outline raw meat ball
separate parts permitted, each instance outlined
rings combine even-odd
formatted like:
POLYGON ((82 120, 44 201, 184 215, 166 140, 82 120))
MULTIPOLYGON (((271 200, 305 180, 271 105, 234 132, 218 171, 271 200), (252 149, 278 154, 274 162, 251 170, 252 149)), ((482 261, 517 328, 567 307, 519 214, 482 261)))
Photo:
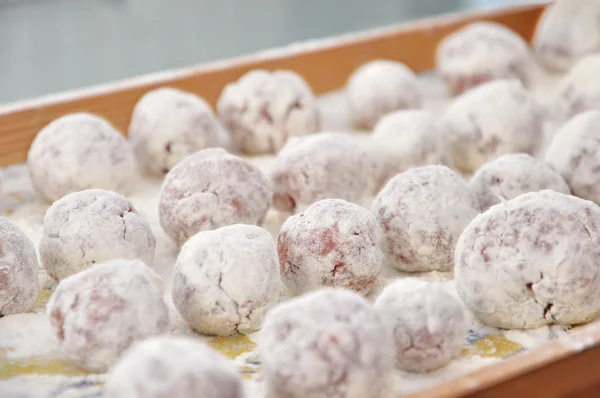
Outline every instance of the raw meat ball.
POLYGON ((589 110, 600 110, 600 78, 597 71, 600 70, 600 54, 594 54, 583 57, 563 78, 560 82, 558 87, 559 97, 559 103, 563 106, 567 117, 576 115, 589 110))
POLYGON ((48 209, 44 218, 42 236, 39 249, 41 262, 47 272, 52 278, 60 280, 88 268, 97 263, 101 263, 114 259, 140 259, 150 266, 153 262, 156 240, 147 221, 137 212, 129 200, 114 192, 96 189, 90 189, 69 194, 57 201, 48 209))
POLYGON ((367 150, 347 134, 339 133, 321 133, 310 136, 294 138, 290 140, 278 155, 272 170, 273 204, 277 209, 284 211, 293 211, 299 207, 309 205, 321 199, 338 198, 354 202, 360 200, 367 191, 371 165, 367 150))
POLYGON ((56 119, 41 130, 33 141, 28 154, 27 163, 32 183, 38 195, 51 203, 69 193, 91 188, 98 188, 128 193, 130 183, 136 172, 136 166, 133 152, 127 141, 109 122, 95 115, 84 113, 74 113, 56 119))
POLYGON ((428 372, 444 366, 460 354, 464 345, 468 329, 467 319, 462 308, 461 304, 439 286, 413 278, 405 278, 393 283, 385 288, 375 303, 375 308, 387 323, 394 336, 396 345, 396 367, 401 370, 416 372, 428 372))
POLYGON ((421 95, 416 76, 405 64, 389 60, 377 60, 366 63, 356 70, 350 77, 347 84, 347 94, 350 107, 356 126, 372 129, 383 116, 391 112, 401 109, 421 107, 421 95))
POLYGON ((512 199, 522 194, 547 189, 551 189, 566 194, 570 194, 570 188, 561 175, 546 163, 525 153, 504 155, 482 166, 470 180, 469 188, 479 201, 482 212, 505 199, 512 199))
POLYGON ((282 280, 288 289, 297 294, 324 287, 346 288, 354 290, 364 295, 372 288, 381 270, 383 255, 380 248, 381 236, 376 218, 365 208, 339 199, 326 199, 313 204, 305 211, 289 218, 282 226, 277 241, 277 248, 282 280))
POLYGON ((380 188, 390 179, 397 174, 410 168, 433 164, 441 164, 446 165, 450 163, 450 151, 446 141, 448 134, 443 124, 436 120, 433 112, 426 110, 401 110, 386 115, 378 122, 373 131, 374 143, 376 147, 375 157, 382 163, 381 176, 378 181, 376 189, 380 188))
POLYGON ((173 303, 184 320, 197 331, 205 334, 226 336, 238 333, 247 334, 257 331, 260 327, 266 312, 278 302, 280 283, 276 245, 268 231, 256 226, 237 224, 212 231, 201 232, 195 235, 183 245, 175 266, 172 289, 173 303))
POLYGON ((134 109, 129 129, 129 139, 132 144, 134 152, 140 165, 150 174, 159 175, 165 174, 178 163, 186 157, 201 149, 220 146, 226 144, 226 134, 209 105, 201 98, 193 94, 171 88, 159 88, 145 94, 138 102, 134 109))
POLYGON ((576 116, 566 123, 556 134, 545 155, 545 161, 562 175, 570 187, 572 194, 600 204, 600 111, 586 111, 576 116))
POLYGON ((281 149, 289 137, 311 134, 319 130, 320 126, 320 117, 316 101, 307 83, 298 75, 291 71, 279 71, 254 70, 241 77, 237 82, 228 84, 223 90, 217 106, 219 116, 229 131, 234 145, 243 151, 251 154, 276 153, 281 149))
POLYGON ((38 265, 36 251, 31 241, 23 232, 4 217, 0 217, 0 317, 26 311, 32 306, 36 299, 38 291, 38 265))
POLYGON ((47 306, 47 313, 52 327, 59 341, 59 348, 66 357, 78 366, 90 371, 104 372, 129 347, 132 342, 165 332, 168 325, 168 311, 162 299, 162 285, 159 285, 160 278, 140 260, 125 260, 119 259, 100 264, 65 279, 59 283, 47 306))
POLYGON ((341 289, 325 289, 284 302, 268 313, 260 337, 259 351, 263 362, 263 374, 267 391, 275 397, 300 398, 314 398, 345 397, 378 398, 393 367, 393 339, 380 316, 368 302, 353 292, 341 289))
POLYGON ((456 243, 464 228, 478 213, 479 205, 470 192, 467 184, 463 178, 447 167, 440 165, 431 165, 412 169, 398 175, 388 182, 373 203, 372 209, 382 230, 382 248, 389 265, 401 271, 416 272, 437 270, 444 271, 452 271, 454 266, 453 256, 456 243))
POLYGON ((497 80, 479 86, 455 99, 446 110, 443 121, 448 129, 452 162, 454 167, 466 173, 472 173, 483 164, 500 156, 507 153, 521 152, 533 154, 537 151, 544 134, 543 130, 542 109, 530 93, 524 88, 520 82, 513 80, 497 80))
POLYGON ((192 236, 198 232, 235 224, 262 224, 271 202, 271 193, 268 180, 258 168, 245 160, 230 154, 220 148, 213 148, 199 151, 183 160, 168 173, 162 185, 159 201, 159 216, 162 229, 180 246, 192 236))
POLYGON ((474 22, 459 30, 446 36, 438 46, 436 56, 437 69, 453 94, 459 94, 488 81, 499 79, 517 79, 527 84, 530 62, 530 55, 527 43, 516 33, 503 25, 492 22, 474 22))
POLYGON ((491 326, 507 329, 528 329, 550 324, 572 325, 590 321, 600 314, 600 268, 600 208, 592 202, 550 190, 545 190, 519 196, 502 204, 494 206, 471 222, 460 237, 455 254, 455 281, 458 293, 469 309, 481 320, 491 326))
POLYGON ((231 365, 222 357, 199 340, 186 337, 160 336, 149 338, 134 345, 115 366, 111 371, 105 386, 104 393, 104 398, 196 398, 200 396, 204 398, 243 398, 241 380, 231 365))
POLYGON ((539 59, 549 68, 560 71, 567 71, 578 59, 587 54, 600 51, 600 29, 598 25, 598 18, 600 14, 600 3, 596 0, 558 0, 547 6, 537 25, 533 42, 533 47, 539 59))

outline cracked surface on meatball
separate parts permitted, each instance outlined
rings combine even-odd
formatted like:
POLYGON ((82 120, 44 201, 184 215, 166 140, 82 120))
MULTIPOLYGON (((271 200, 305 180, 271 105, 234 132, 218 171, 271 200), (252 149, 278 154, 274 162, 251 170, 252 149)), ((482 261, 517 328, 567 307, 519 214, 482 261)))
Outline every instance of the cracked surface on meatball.
POLYGON ((279 151, 290 137, 311 134, 319 130, 320 126, 320 116, 316 101, 307 83, 298 75, 291 71, 279 70, 271 72, 264 70, 253 70, 244 75, 236 82, 228 84, 223 90, 217 106, 218 113, 220 118, 230 132, 233 146, 244 152, 252 154, 275 153, 279 151))
POLYGON ((492 326, 507 329, 529 329, 551 324, 570 325, 588 322, 600 314, 600 268, 600 208, 592 202, 549 190, 525 194, 501 204, 495 205, 471 222, 460 237, 455 254, 455 282, 458 293, 469 309, 482 321, 492 326))
POLYGON ((205 334, 226 336, 238 333, 247 334, 257 331, 260 327, 266 312, 277 303, 279 298, 280 282, 276 247, 272 237, 266 230, 256 226, 238 224, 211 231, 200 232, 184 244, 177 259, 174 272, 172 290, 173 303, 184 320, 197 331, 205 334))
POLYGON ((139 260, 114 260, 93 267, 61 281, 51 297, 47 307, 47 313, 52 327, 57 336, 61 352, 72 362, 86 370, 104 372, 134 341, 166 332, 168 324, 168 312, 162 298, 162 281, 152 270, 139 260))
POLYGON ((149 265, 153 263, 156 241, 148 223, 125 197, 114 192, 96 189, 91 189, 70 194, 57 201, 48 209, 44 218, 43 229, 39 250, 41 263, 52 278, 60 280, 97 264, 115 259, 140 259, 149 265))
POLYGON ((95 115, 84 113, 74 113, 56 119, 41 130, 33 141, 28 154, 27 163, 32 183, 38 195, 51 203, 69 193, 91 188, 98 188, 127 193, 132 179, 136 173, 136 165, 132 149, 127 141, 109 122, 95 115))
POLYGON ((338 199, 326 199, 313 204, 305 211, 289 218, 282 226, 277 241, 277 245, 282 281, 294 293, 298 294, 324 287, 348 288, 364 295, 371 289, 381 270, 383 255, 380 248, 381 236, 376 218, 366 209, 354 204, 338 199))
POLYGON ((277 397, 296 398, 349 398, 353 397, 378 398, 393 367, 393 339, 380 316, 368 302, 357 294, 347 290, 335 289, 325 289, 284 302, 268 313, 260 337, 259 351, 263 362, 263 373, 267 391, 277 397))
POLYGON ((228 153, 221 148, 203 149, 186 158, 168 173, 162 185, 159 201, 159 214, 161 226, 168 236, 180 246, 197 232, 214 229, 233 224, 261 224, 270 206, 272 196, 267 177, 255 166, 243 159, 228 153))

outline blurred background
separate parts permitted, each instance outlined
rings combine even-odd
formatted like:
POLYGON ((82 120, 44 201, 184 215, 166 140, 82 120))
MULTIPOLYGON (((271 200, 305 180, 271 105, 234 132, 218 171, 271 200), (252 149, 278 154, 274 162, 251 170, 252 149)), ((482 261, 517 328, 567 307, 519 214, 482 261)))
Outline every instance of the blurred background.
POLYGON ((390 25, 405 21, 452 12, 534 1, 504 0, 0 0, 0 104, 172 68, 194 65, 203 62, 236 56, 267 48, 285 45, 290 43, 390 25))

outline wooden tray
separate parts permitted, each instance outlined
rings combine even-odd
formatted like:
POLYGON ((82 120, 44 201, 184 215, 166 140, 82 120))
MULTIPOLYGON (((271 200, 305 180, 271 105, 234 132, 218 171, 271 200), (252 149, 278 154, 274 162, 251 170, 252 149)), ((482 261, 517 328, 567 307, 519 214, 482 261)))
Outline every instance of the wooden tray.
MULTIPOLYGON (((433 68, 435 48, 440 39, 449 33, 474 20, 491 20, 507 25, 528 40, 532 37, 538 18, 546 5, 529 5, 493 11, 458 15, 419 21, 397 27, 295 45, 282 49, 265 51, 257 54, 195 67, 165 72, 77 91, 4 106, 0 106, 0 167, 25 161, 28 149, 34 137, 43 126, 59 116, 76 111, 92 112, 108 119, 120 130, 126 132, 132 110, 137 101, 146 91, 166 85, 197 93, 214 106, 224 85, 254 68, 295 70, 306 79, 315 93, 319 94, 342 88, 351 72, 360 65, 372 59, 384 58, 402 61, 416 71, 424 71, 433 68)), ((538 348, 513 357, 412 396, 416 397, 569 397, 600 396, 600 374, 592 364, 600 362, 600 324, 594 324, 582 327, 563 338, 543 344, 538 348)))

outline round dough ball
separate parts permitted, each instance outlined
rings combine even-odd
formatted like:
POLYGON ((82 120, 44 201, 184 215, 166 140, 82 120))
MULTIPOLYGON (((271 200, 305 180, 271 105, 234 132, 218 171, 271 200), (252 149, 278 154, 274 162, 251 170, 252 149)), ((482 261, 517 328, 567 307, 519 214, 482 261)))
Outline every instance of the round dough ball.
POLYGON ((311 134, 319 130, 320 126, 320 116, 316 101, 307 83, 298 75, 291 71, 279 71, 254 70, 241 77, 237 82, 228 84, 223 90, 217 106, 219 116, 230 133, 234 146, 249 154, 274 153, 279 151, 290 137, 311 134))
POLYGON ((34 304, 38 293, 38 265, 35 247, 29 238, 16 226, 3 217, 0 217, 0 317, 26 311, 34 304))
POLYGON ((600 78, 597 71, 600 70, 600 54, 593 54, 584 57, 563 77, 558 86, 559 98, 559 103, 562 106, 567 117, 573 116, 589 110, 600 110, 600 78))
POLYGON ((416 76, 405 64, 389 60, 376 60, 367 63, 358 68, 350 77, 347 84, 347 95, 350 109, 356 125, 363 128, 372 129, 383 116, 396 110, 421 107, 421 95, 416 76))
POLYGON ((469 188, 478 200, 483 212, 495 204, 501 203, 502 199, 510 200, 525 193, 549 189, 566 194, 571 194, 569 186, 560 174, 546 163, 527 154, 520 153, 504 155, 482 166, 469 181, 469 188))
POLYGON ((444 125, 438 121, 430 110, 401 110, 386 115, 378 122, 373 131, 374 144, 376 148, 374 155, 382 163, 381 174, 376 185, 377 190, 398 173, 416 167, 434 164, 446 165, 450 163, 450 153, 447 141, 448 132, 444 125))
POLYGON ((545 154, 545 161, 562 175, 570 187, 572 194, 594 202, 600 205, 600 111, 586 111, 576 116, 562 126, 555 136, 545 154))
POLYGON ((119 259, 100 264, 65 279, 58 284, 47 306, 47 313, 52 327, 58 339, 60 349, 65 356, 78 366, 90 371, 104 372, 134 341, 166 332, 168 324, 168 311, 162 299, 162 287, 157 282, 161 280, 152 270, 139 260, 125 260, 119 259))
POLYGON ((44 218, 42 235, 39 248, 40 260, 47 273, 54 279, 60 280, 90 267, 95 264, 115 259, 140 259, 149 265, 153 263, 156 241, 148 223, 135 209, 129 200, 117 193, 98 189, 90 189, 69 194, 57 201, 48 209, 44 218))
POLYGON ((449 139, 453 167, 470 174, 478 169, 481 165, 503 154, 518 152, 533 154, 537 151, 544 135, 543 126, 542 109, 532 95, 524 88, 520 82, 513 80, 497 80, 479 86, 455 99, 448 107, 443 118, 443 122, 449 130, 449 139))
POLYGON ((405 278, 393 283, 385 288, 375 303, 375 308, 388 325, 394 336, 396 347, 396 367, 401 370, 413 372, 428 372, 439 368, 447 364, 453 359, 459 356, 465 343, 468 329, 468 324, 462 305, 448 293, 439 286, 413 278, 405 278))
POLYGON ((349 135, 342 133, 320 133, 311 136, 292 138, 277 156, 271 175, 273 193, 273 206, 280 210, 292 212, 298 208, 309 205, 319 200, 330 198, 337 198, 355 202, 361 199, 369 187, 369 173, 372 167, 367 150, 349 135))
POLYGON ((282 280, 288 289, 297 294, 324 287, 345 288, 354 290, 363 295, 369 292, 381 271, 383 256, 380 248, 381 234, 375 217, 366 209, 340 199, 327 199, 315 203, 303 212, 288 218, 281 228, 277 241, 277 248, 282 280))
POLYGON ((243 398, 242 382, 233 367, 224 358, 197 339, 187 337, 159 336, 149 338, 133 345, 116 365, 112 368, 104 389, 104 398, 198 398, 243 398))
POLYGON ((107 121, 95 115, 84 113, 74 113, 56 119, 41 130, 34 139, 28 154, 27 163, 32 183, 37 195, 51 203, 70 193, 90 188, 100 188, 125 193, 130 192, 130 184, 136 172, 136 165, 132 149, 123 136, 107 121))
POLYGON ((325 289, 284 302, 268 313, 260 337, 259 351, 263 364, 263 375, 267 391, 275 397, 300 398, 358 397, 365 398, 378 398, 386 383, 386 379, 393 369, 393 338, 376 310, 364 299, 353 292, 341 289, 325 289))
POLYGON ((172 288, 173 303, 184 320, 197 331, 211 335, 229 336, 237 333, 248 334, 259 330, 266 312, 278 302, 280 286, 279 267, 276 247, 272 237, 267 231, 257 226, 237 224, 212 231, 204 231, 195 235, 183 245, 175 266, 172 288))
POLYGON ((230 154, 220 148, 213 148, 199 151, 183 160, 168 173, 162 185, 159 201, 159 216, 162 229, 180 246, 192 236, 198 232, 235 224, 248 224, 261 225, 270 206, 272 196, 267 177, 255 166, 245 160, 230 154))
POLYGON ((550 190, 545 190, 520 196, 505 203, 494 206, 471 222, 460 237, 455 254, 455 281, 458 294, 470 310, 483 322, 494 327, 509 329, 529 329, 551 324, 572 325, 590 321, 600 314, 600 213, 600 208, 592 202, 550 190))
POLYGON ((527 84, 530 62, 530 55, 527 43, 516 33, 503 25, 492 22, 474 22, 459 30, 450 34, 443 39, 438 46, 436 54, 436 67, 452 93, 456 95, 466 91, 483 83, 498 79, 517 79, 527 84))
POLYGON ((464 228, 478 213, 479 205, 471 193, 463 178, 447 167, 440 165, 431 165, 412 169, 398 175, 389 181, 373 202, 372 209, 381 228, 383 252, 390 266, 402 271, 412 272, 433 271, 452 271, 454 266, 453 256, 456 243, 464 228))
POLYGON ((148 92, 139 100, 134 109, 129 129, 129 138, 138 161, 142 168, 150 174, 159 175, 165 174, 184 158, 202 149, 220 146, 226 143, 226 134, 209 105, 201 98, 193 94, 171 88, 160 88, 148 92))
POLYGON ((563 72, 568 70, 578 59, 587 54, 600 51, 600 29, 598 25, 598 16, 600 12, 600 3, 596 0, 557 0, 547 6, 538 22, 533 40, 533 47, 538 57, 547 68, 563 72))

